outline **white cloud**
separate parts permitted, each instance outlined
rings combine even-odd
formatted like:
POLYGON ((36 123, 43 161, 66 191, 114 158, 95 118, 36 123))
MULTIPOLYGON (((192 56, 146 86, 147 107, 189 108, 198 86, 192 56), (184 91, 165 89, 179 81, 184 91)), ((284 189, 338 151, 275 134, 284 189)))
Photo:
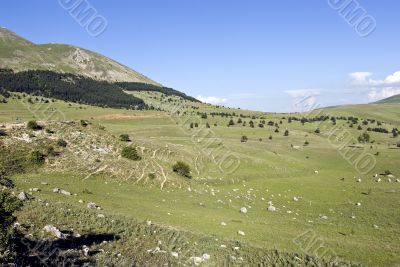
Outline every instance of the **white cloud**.
POLYGON ((364 85, 378 87, 384 87, 396 85, 400 85, 400 71, 397 71, 392 74, 388 75, 385 79, 382 80, 368 79, 368 77, 372 76, 372 72, 354 72, 349 74, 350 78, 352 79, 352 83, 355 85, 364 85))
POLYGON ((196 97, 196 99, 204 103, 206 103, 214 105, 219 105, 223 104, 227 102, 227 99, 225 98, 211 97, 213 96, 207 97, 203 97, 200 95, 196 97))
POLYGON ((383 89, 374 89, 368 92, 368 99, 371 101, 375 101, 383 99, 390 97, 394 95, 400 94, 400 88, 385 88, 383 89))
POLYGON ((352 72, 354 73, 349 73, 350 78, 352 79, 352 83, 355 84, 363 84, 368 83, 367 78, 371 76, 373 74, 370 72, 352 72))

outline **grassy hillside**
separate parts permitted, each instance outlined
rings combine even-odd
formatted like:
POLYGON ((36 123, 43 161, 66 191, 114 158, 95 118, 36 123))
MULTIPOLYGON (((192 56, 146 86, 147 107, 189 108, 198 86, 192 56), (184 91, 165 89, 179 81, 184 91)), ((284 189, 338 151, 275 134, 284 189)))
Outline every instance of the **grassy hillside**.
POLYGON ((79 75, 83 75, 94 79, 105 80, 112 82, 122 81, 127 82, 138 82, 159 85, 158 83, 131 69, 113 60, 94 52, 81 48, 69 45, 59 44, 42 44, 38 45, 26 40, 5 28, 0 28, 0 68, 9 68, 16 71, 33 70, 49 70, 58 72, 71 73, 79 75))
POLYGON ((377 103, 380 104, 400 104, 400 95, 396 95, 391 97, 375 102, 377 103))
POLYGON ((389 105, 367 105, 338 107, 322 110, 326 115, 359 117, 358 123, 350 127, 350 121, 338 119, 335 126, 331 120, 309 122, 289 121, 289 117, 313 116, 314 114, 273 114, 211 106, 153 92, 131 92, 165 112, 121 110, 66 103, 61 101, 46 103, 35 102, 28 105, 23 99, 11 98, 0 104, 0 119, 10 130, 13 125, 9 123, 33 120, 46 121, 49 111, 55 111, 63 117, 53 117, 49 120, 75 121, 73 124, 43 123, 51 131, 9 130, 9 136, 0 138, 3 143, 32 150, 52 145, 59 154, 49 157, 45 164, 34 172, 12 176, 18 191, 37 187, 42 191, 32 193, 36 200, 29 204, 19 213, 20 223, 32 223, 38 226, 27 231, 38 237, 45 224, 52 223, 64 230, 72 228, 81 233, 92 232, 105 232, 119 235, 121 240, 94 247, 107 251, 91 257, 99 263, 127 265, 136 256, 137 262, 190 263, 190 257, 209 253, 211 258, 204 266, 274 264, 274 249, 290 254, 279 254, 280 264, 296 260, 300 265, 305 264, 305 255, 314 255, 316 259, 336 257, 368 266, 392 266, 399 262, 400 214, 396 211, 400 201, 400 183, 396 182, 400 175, 398 164, 400 155, 395 143, 400 142, 390 134, 370 132, 370 143, 359 143, 356 139, 370 127, 380 127, 389 129, 400 128, 399 113, 389 105), (372 154, 377 163, 367 173, 351 159, 364 153, 372 154), (172 171, 172 165, 179 160, 187 162, 192 170, 192 179, 182 177, 172 171), (128 145, 136 147, 142 159, 136 163, 120 157, 121 148, 128 145), (235 155, 239 160, 238 167, 231 171, 219 164, 224 155, 235 155), (330 134, 335 127, 342 127, 352 137, 343 143, 337 133, 330 134), (92 201, 101 206, 102 210, 87 214, 86 204, 92 201), (54 186, 78 195, 68 197, 51 192, 54 186), (67 148, 59 148, 54 144, 60 137, 68 142, 67 148), (159 245, 166 253, 151 253, 146 251, 156 248, 158 241, 166 246, 159 245), (120 134, 128 134, 132 142, 119 141, 120 134), (160 229, 148 228, 147 223, 135 224, 149 220, 160 229), (78 224, 80 216, 88 216, 88 223, 78 224), (170 257, 170 252, 181 250, 178 259, 170 257), (64 211, 57 214, 48 210, 60 208, 64 211), (104 222, 96 218, 98 213, 105 215, 104 222), (89 126, 81 126, 80 120, 88 120, 89 126), (270 200, 275 208, 274 212, 268 210, 270 200), (241 207, 247 207, 248 213, 239 213, 241 207), (143 234, 152 236, 149 240, 140 238, 143 234), (243 135, 247 136, 248 142, 240 142, 243 135), (112 226, 111 219, 118 221, 118 226, 112 226), (389 170, 394 176, 383 175, 389 170), (319 240, 313 246, 308 242, 319 240), (361 123, 369 118, 368 125, 361 123), (251 120, 256 127, 249 127, 251 120), (231 119, 235 123, 228 128, 231 119), (318 249, 319 244, 327 249, 318 249), (289 135, 283 136, 287 128, 289 135), (258 127, 265 120, 265 126, 258 127), (49 207, 40 203, 50 203, 49 207))

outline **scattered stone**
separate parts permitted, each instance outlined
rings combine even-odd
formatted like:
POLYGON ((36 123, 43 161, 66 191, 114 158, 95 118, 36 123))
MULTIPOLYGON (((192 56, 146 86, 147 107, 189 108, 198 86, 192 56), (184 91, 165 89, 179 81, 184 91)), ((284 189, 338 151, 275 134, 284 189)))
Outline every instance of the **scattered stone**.
POLYGON ((206 253, 205 253, 200 257, 191 257, 189 260, 191 263, 197 266, 206 261, 210 259, 210 255, 206 253))
POLYGON ((83 203, 83 199, 82 201, 81 199, 77 202, 82 203, 83 203))
POLYGON ((239 235, 244 236, 245 236, 245 233, 243 231, 239 230, 238 233, 239 235))
POLYGON ((227 224, 225 222, 221 222, 221 226, 226 226, 227 224))
POLYGON ((380 227, 377 225, 373 225, 374 228, 377 229, 380 227))
POLYGON ((247 214, 247 208, 246 207, 242 207, 241 209, 240 207, 240 212, 245 214, 246 212, 247 214))
POLYGON ((22 191, 22 192, 19 193, 17 197, 19 200, 24 201, 28 201, 30 199, 29 195, 22 191))
POLYGON ((314 173, 317 174, 320 172, 316 170, 315 169, 314 173))
POLYGON ((48 185, 48 183, 46 182, 41 182, 41 185, 48 185))
POLYGON ((292 199, 296 202, 300 200, 296 197, 295 197, 292 199))
POLYGON ((97 209, 98 207, 96 204, 96 203, 91 202, 87 204, 87 208, 93 209, 97 209))
POLYGON ((42 229, 52 234, 58 238, 59 238, 63 239, 67 237, 65 234, 64 234, 57 228, 52 225, 47 225, 42 229))
POLYGON ((358 202, 357 201, 356 206, 361 206, 361 204, 362 203, 358 202))
POLYGON ((275 212, 276 211, 276 207, 275 207, 272 205, 271 204, 268 208, 268 211, 271 212, 275 212))
POLYGON ((361 179, 357 179, 357 182, 360 183, 361 183, 362 180, 361 179))
POLYGON ((53 193, 63 194, 64 195, 70 196, 73 195, 69 192, 65 190, 57 188, 54 188, 53 191, 53 193))
POLYGON ((178 252, 171 252, 171 256, 175 258, 178 258, 179 256, 178 252))
POLYGON ((30 191, 33 192, 40 192, 40 189, 38 188, 31 188, 30 191))
POLYGON ((103 214, 98 214, 97 217, 100 218, 105 218, 105 215, 103 214))
POLYGON ((227 246, 222 244, 222 245, 219 246, 222 248, 227 248, 227 246))
POLYGON ((325 215, 320 215, 320 218, 324 220, 327 220, 329 218, 325 215))
POLYGON ((148 220, 147 219, 146 223, 149 227, 150 226, 152 225, 152 221, 148 220))

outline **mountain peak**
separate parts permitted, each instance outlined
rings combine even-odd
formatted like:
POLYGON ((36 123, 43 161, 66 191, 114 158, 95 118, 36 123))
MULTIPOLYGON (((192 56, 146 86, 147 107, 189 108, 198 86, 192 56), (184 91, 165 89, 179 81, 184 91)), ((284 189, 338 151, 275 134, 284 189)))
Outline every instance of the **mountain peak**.
POLYGON ((120 63, 95 52, 71 45, 59 44, 43 44, 37 45, 19 36, 15 33, 1 26, 0 31, 0 68, 14 69, 15 72, 29 70, 47 70, 64 73, 69 73, 86 76, 93 79, 100 80, 105 80, 111 82, 136 82, 156 85, 159 86, 160 84, 120 63))

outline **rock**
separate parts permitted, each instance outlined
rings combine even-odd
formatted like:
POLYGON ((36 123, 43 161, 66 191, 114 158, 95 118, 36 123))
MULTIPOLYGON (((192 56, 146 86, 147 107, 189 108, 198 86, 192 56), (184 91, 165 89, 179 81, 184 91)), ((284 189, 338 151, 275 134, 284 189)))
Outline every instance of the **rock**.
POLYGON ((147 220, 146 223, 149 227, 150 226, 152 225, 152 221, 147 220))
POLYGON ((316 174, 320 173, 316 170, 313 172, 316 174))
POLYGON ((239 230, 238 233, 238 235, 245 236, 245 233, 243 231, 239 230))
POLYGON ((357 179, 357 182, 360 183, 361 183, 362 180, 361 179, 357 179))
POLYGON ((58 229, 52 225, 47 225, 42 229, 52 234, 58 238, 64 239, 65 237, 66 239, 66 235, 64 234, 58 229))
POLYGON ((221 222, 221 226, 226 226, 227 224, 225 222, 221 222))
POLYGON ((96 204, 96 203, 91 202, 87 204, 87 208, 93 209, 97 209, 98 207, 96 204))
POLYGON ((63 194, 64 195, 70 196, 73 195, 69 192, 65 190, 57 188, 54 188, 53 191, 53 193, 63 194))
POLYGON ((374 228, 377 229, 380 227, 377 225, 373 225, 374 228))
POLYGON ((98 214, 97 217, 100 218, 105 218, 105 215, 103 214, 98 214))
POLYGON ((40 189, 38 188, 31 188, 30 191, 33 192, 40 192, 40 189))
POLYGON ((176 252, 171 252, 171 256, 175 258, 178 258, 179 256, 180 255, 176 252))
POLYGON ((202 256, 203 259, 205 260, 209 260, 210 259, 210 255, 206 253, 205 252, 202 256))
POLYGON ((227 246, 222 244, 222 245, 219 246, 222 248, 227 248, 227 246))
POLYGON ((300 200, 296 197, 294 197, 293 200, 294 201, 296 202, 300 200))
POLYGON ((46 182, 41 182, 41 185, 48 185, 48 183, 46 182))
POLYGON ((19 193, 17 197, 19 200, 23 201, 27 201, 31 198, 26 193, 22 191, 22 192, 19 193))
POLYGON ((329 218, 325 215, 320 215, 320 218, 324 220, 327 220, 329 218))
POLYGON ((362 203, 358 202, 357 201, 356 206, 361 206, 361 204, 362 203))
POLYGON ((275 207, 272 205, 271 204, 268 208, 268 211, 271 212, 275 212, 276 211, 276 207, 275 207))
POLYGON ((82 203, 83 203, 83 199, 82 201, 81 199, 77 202, 82 203))
POLYGON ((242 207, 241 209, 240 207, 240 212, 245 214, 246 212, 247 214, 247 208, 246 207, 242 207))
POLYGON ((202 257, 191 257, 189 260, 191 263, 197 266, 199 265, 204 261, 202 257))

